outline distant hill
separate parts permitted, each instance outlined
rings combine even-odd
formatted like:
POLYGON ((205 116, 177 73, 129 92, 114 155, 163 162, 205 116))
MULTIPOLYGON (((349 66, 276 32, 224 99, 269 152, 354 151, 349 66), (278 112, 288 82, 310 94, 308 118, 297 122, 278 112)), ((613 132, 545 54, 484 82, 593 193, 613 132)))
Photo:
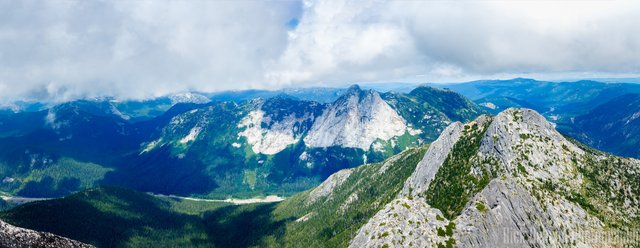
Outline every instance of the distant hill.
POLYGON ((570 124, 563 126, 563 130, 577 139, 593 147, 609 152, 625 156, 640 157, 640 118, 640 94, 626 94, 611 100, 597 107, 585 114, 575 117, 570 124))
POLYGON ((456 84, 435 84, 431 86, 447 88, 460 93, 483 106, 490 104, 496 106, 490 108, 496 113, 510 107, 525 107, 534 109, 545 116, 561 121, 567 120, 571 117, 588 112, 592 108, 619 96, 630 93, 640 93, 640 84, 608 83, 587 80, 572 82, 552 82, 521 78, 507 80, 485 80, 456 84))
POLYGON ((551 82, 520 78, 508 80, 484 80, 465 83, 441 85, 436 84, 432 86, 447 88, 460 93, 471 99, 491 113, 497 113, 511 107, 526 108, 534 109, 553 122, 558 124, 561 131, 579 140, 604 151, 611 152, 618 155, 640 157, 640 146, 632 134, 635 124, 613 125, 629 118, 638 110, 634 104, 625 105, 624 101, 630 101, 628 94, 640 94, 640 84, 611 82, 607 83, 586 80, 573 82, 551 82))

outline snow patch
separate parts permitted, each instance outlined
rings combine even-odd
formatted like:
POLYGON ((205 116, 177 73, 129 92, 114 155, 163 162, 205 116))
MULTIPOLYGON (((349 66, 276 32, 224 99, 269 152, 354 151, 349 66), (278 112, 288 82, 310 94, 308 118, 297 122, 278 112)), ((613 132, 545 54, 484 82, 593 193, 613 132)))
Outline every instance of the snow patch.
MULTIPOLYGON (((159 145, 161 141, 161 139, 159 139, 148 143, 145 147, 140 153, 141 154, 146 153, 151 151, 157 147, 157 145, 159 145)), ((144 145, 144 144, 145 143, 141 144, 144 145)))
POLYGON ((299 156, 299 160, 304 161, 308 160, 309 158, 309 156, 307 152, 305 151, 299 156))
POLYGON ((110 104, 110 109, 111 113, 117 116, 118 116, 124 120, 129 120, 132 118, 129 116, 124 114, 118 110, 115 106, 110 104))
POLYGON ((201 128, 199 127, 195 127, 191 129, 188 135, 183 138, 179 141, 182 144, 184 144, 195 140, 200 132, 201 132, 201 128))
POLYGON ((635 112, 625 123, 625 125, 626 125, 640 117, 640 110, 639 112, 635 112))
POLYGON ((54 110, 50 108, 45 117, 45 123, 53 129, 57 129, 60 128, 60 125, 56 123, 56 114, 54 110))
POLYGON ((210 102, 210 99, 205 96, 199 94, 191 93, 180 93, 169 96, 169 97, 172 103, 172 104, 183 103, 189 103, 204 104, 210 102))
POLYGON ((411 127, 408 127, 407 130, 411 136, 415 136, 420 134, 424 132, 423 131, 419 129, 415 129, 411 127))

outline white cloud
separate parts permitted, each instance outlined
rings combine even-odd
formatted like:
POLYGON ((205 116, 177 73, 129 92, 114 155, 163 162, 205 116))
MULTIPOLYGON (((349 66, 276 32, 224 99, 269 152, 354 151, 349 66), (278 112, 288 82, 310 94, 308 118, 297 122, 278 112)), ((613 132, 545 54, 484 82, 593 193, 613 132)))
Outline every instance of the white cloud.
POLYGON ((517 1, 418 1, 367 2, 365 7, 361 1, 343 2, 308 2, 303 20, 290 38, 287 50, 279 61, 280 67, 285 69, 271 71, 270 79, 286 82, 369 80, 381 81, 402 78, 409 80, 439 80, 500 75, 590 72, 601 73, 640 73, 640 21, 637 15, 640 11, 640 4, 632 1, 552 1, 543 2, 517 1), (425 75, 426 77, 411 78, 412 75, 425 75), (366 79, 364 75, 374 75, 366 79))
POLYGON ((358 81, 445 80, 518 75, 639 75, 640 70, 640 3, 635 1, 314 1, 309 0, 302 3, 293 1, 113 1, 0 1, 0 9, 7 10, 0 18, 0 99, 35 98, 69 99, 87 96, 113 95, 125 98, 138 98, 191 90, 209 91, 255 87, 269 88, 316 84, 342 84, 358 81), (293 29, 286 24, 293 18, 299 18, 299 24, 293 29))
POLYGON ((215 90, 235 88, 253 82, 260 82, 263 78, 265 61, 280 54, 286 44, 287 22, 296 15, 296 2, 226 1, 51 1, 2 1, 0 9, 7 10, 0 18, 0 80, 8 86, 0 94, 0 98, 43 97, 66 99, 87 96, 114 95, 137 98, 188 90, 215 90))
POLYGON ((637 16, 640 6, 637 2, 627 1, 555 1, 551 2, 503 1, 482 1, 482 2, 438 4, 431 2, 418 2, 411 6, 401 5, 398 9, 411 11, 406 16, 413 26, 413 32, 422 53, 437 61, 453 64, 464 69, 466 73, 474 73, 485 74, 511 72, 553 72, 576 71, 631 72, 638 73, 639 60, 637 56, 640 51, 640 33, 633 30, 640 30, 640 21, 637 16))
POLYGON ((308 83, 316 83, 325 81, 336 82, 342 82, 352 80, 361 80, 380 79, 385 76, 392 75, 396 72, 402 73, 406 69, 412 67, 410 63, 416 60, 416 52, 410 36, 404 28, 395 20, 386 18, 384 11, 388 3, 369 1, 307 1, 303 10, 304 14, 297 29, 290 33, 287 49, 278 60, 271 65, 267 80, 271 82, 293 83, 297 82, 308 83))

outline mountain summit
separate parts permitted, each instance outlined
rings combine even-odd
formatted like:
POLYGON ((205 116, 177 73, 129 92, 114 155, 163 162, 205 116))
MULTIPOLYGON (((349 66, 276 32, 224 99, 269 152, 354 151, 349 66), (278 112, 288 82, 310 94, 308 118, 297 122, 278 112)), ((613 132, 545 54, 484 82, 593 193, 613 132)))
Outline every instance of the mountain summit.
POLYGON ((376 247, 386 245, 418 246, 456 245, 462 247, 490 247, 518 244, 539 247, 623 245, 629 232, 637 229, 640 223, 637 218, 640 202, 640 161, 612 156, 583 147, 568 140, 555 130, 555 126, 535 111, 528 109, 507 109, 494 117, 482 116, 467 124, 456 122, 451 124, 431 146, 405 183, 402 193, 361 228, 351 243, 350 247, 376 247), (611 240, 594 239, 590 234, 617 237, 611 240), (613 241, 622 243, 600 243, 613 241))
POLYGON ((406 129, 406 121, 390 106, 381 98, 378 92, 371 90, 363 91, 356 85, 350 87, 347 93, 326 108, 321 116, 318 117, 305 139, 305 144, 311 147, 320 147, 339 146, 360 148, 364 150, 368 150, 373 142, 378 139, 386 141, 393 137, 403 135, 406 129))

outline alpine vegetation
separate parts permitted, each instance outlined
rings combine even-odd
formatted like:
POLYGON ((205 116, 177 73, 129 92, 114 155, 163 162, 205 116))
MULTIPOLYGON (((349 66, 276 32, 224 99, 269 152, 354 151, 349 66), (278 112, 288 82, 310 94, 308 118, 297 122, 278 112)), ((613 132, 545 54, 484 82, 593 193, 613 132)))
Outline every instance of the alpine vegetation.
POLYGON ((443 246, 476 247, 521 246, 545 247, 584 246, 592 247, 611 246, 625 246, 637 244, 638 216, 640 197, 640 161, 613 156, 585 147, 566 138, 556 131, 553 125, 532 109, 511 109, 503 111, 494 117, 482 116, 466 124, 452 123, 428 149, 425 156, 405 183, 402 192, 364 225, 350 243, 351 247, 405 246, 428 247, 443 246))

